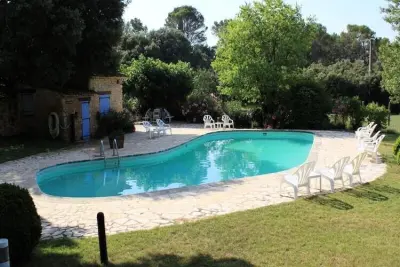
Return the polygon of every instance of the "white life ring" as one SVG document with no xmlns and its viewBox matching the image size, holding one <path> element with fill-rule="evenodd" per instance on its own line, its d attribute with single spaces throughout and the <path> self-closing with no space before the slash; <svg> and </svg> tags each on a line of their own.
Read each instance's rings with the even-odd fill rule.
<svg viewBox="0 0 400 267">
<path fill-rule="evenodd" d="M 53 112 L 51 112 L 48 117 L 48 123 L 50 135 L 53 137 L 54 140 L 59 134 L 59 117 L 57 113 Z"/>
</svg>

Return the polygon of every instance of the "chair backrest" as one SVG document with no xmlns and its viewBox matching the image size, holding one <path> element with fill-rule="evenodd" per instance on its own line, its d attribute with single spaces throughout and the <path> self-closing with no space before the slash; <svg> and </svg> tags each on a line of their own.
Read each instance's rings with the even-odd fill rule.
<svg viewBox="0 0 400 267">
<path fill-rule="evenodd" d="M 148 109 L 145 114 L 145 117 L 151 118 L 152 114 L 152 110 L 150 109 Z"/>
<path fill-rule="evenodd" d="M 378 140 L 377 139 L 381 131 L 377 131 L 379 132 L 376 132 L 374 136 L 372 137 L 372 141 Z"/>
<path fill-rule="evenodd" d="M 171 117 L 170 113 L 165 109 L 164 108 L 165 117 L 168 117 L 166 118 Z"/>
<path fill-rule="evenodd" d="M 203 118 L 204 123 L 212 123 L 214 121 L 210 115 L 205 115 Z"/>
<path fill-rule="evenodd" d="M 160 119 L 156 119 L 156 122 L 159 127 L 164 127 L 165 123 Z"/>
<path fill-rule="evenodd" d="M 149 130 L 152 125 L 151 124 L 149 121 L 143 121 L 142 124 L 146 130 L 147 132 Z"/>
<path fill-rule="evenodd" d="M 308 183 L 308 178 L 310 174 L 310 173 L 314 168 L 316 163 L 313 161 L 314 162 L 309 162 L 305 163 L 297 169 L 293 175 L 297 176 L 298 180 L 298 185 L 303 185 Z"/>
<path fill-rule="evenodd" d="M 376 125 L 378 124 L 374 124 L 368 131 L 370 132 L 370 137 L 376 128 L 378 126 Z"/>
<path fill-rule="evenodd" d="M 385 136 L 386 135 L 382 135 L 378 137 L 374 144 L 373 152 L 377 152 L 378 148 L 379 148 L 380 144 L 384 138 Z"/>
<path fill-rule="evenodd" d="M 350 164 L 352 165 L 352 174 L 359 174 L 361 165 L 364 159 L 366 158 L 367 154 L 368 153 L 364 152 L 358 155 L 352 160 Z"/>
<path fill-rule="evenodd" d="M 370 122 L 367 126 L 367 128 L 372 128 L 373 127 L 375 123 L 374 122 Z"/>
<path fill-rule="evenodd" d="M 231 119 L 228 115 L 224 114 L 221 119 L 223 119 L 221 120 L 225 123 L 228 123 Z"/>
<path fill-rule="evenodd" d="M 161 117 L 161 110 L 157 108 L 158 109 L 154 109 L 153 114 L 153 119 L 160 119 Z"/>
<path fill-rule="evenodd" d="M 334 178 L 337 178 L 342 177 L 343 173 L 343 171 L 348 162 L 349 162 L 350 158 L 351 157 L 346 157 L 342 158 L 332 165 L 332 168 L 334 172 Z"/>
</svg>

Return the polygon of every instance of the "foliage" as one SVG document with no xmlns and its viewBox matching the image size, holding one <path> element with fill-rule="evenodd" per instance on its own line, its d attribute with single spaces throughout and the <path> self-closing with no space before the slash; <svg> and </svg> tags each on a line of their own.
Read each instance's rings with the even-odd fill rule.
<svg viewBox="0 0 400 267">
<path fill-rule="evenodd" d="M 393 146 L 393 155 L 397 156 L 396 155 L 400 152 L 400 137 L 398 137 L 395 142 Z"/>
<path fill-rule="evenodd" d="M 285 87 L 292 73 L 307 62 L 307 56 L 313 35 L 312 26 L 302 18 L 299 8 L 284 4 L 282 0 L 266 0 L 259 2 L 242 6 L 236 18 L 229 22 L 225 30 L 220 35 L 215 61 L 211 64 L 219 76 L 221 84 L 219 89 L 223 94 L 239 100 L 244 104 L 260 103 L 270 113 L 277 109 L 274 99 L 271 95 Z"/>
<path fill-rule="evenodd" d="M 201 68 L 210 69 L 212 60 L 215 58 L 215 49 L 206 45 L 194 45 L 192 48 L 191 57 L 190 55 L 189 62 L 190 62 L 192 67 L 195 68 Z"/>
<path fill-rule="evenodd" d="M 218 78 L 215 73 L 211 70 L 203 69 L 201 69 L 196 71 L 193 77 L 193 90 L 191 94 L 194 95 L 208 95 L 212 94 L 217 95 Z"/>
<path fill-rule="evenodd" d="M 350 120 L 350 124 L 352 129 L 355 130 L 362 126 L 364 121 L 366 117 L 366 109 L 359 97 L 356 96 L 349 99 L 348 104 L 347 114 L 348 114 Z"/>
<path fill-rule="evenodd" d="M 290 123 L 289 127 L 296 129 L 321 129 L 328 120 L 328 113 L 330 112 L 332 107 L 330 95 L 326 92 L 324 88 L 317 83 L 311 80 L 298 80 L 290 86 L 291 101 L 286 103 L 289 105 L 291 110 L 289 119 Z"/>
<path fill-rule="evenodd" d="M 27 189 L 15 185 L 4 183 L 0 184 L 0 216 L 1 220 L 0 227 L 0 237 L 9 239 L 9 250 L 11 262 L 13 264 L 18 261 L 29 259 L 33 250 L 39 242 L 42 230 L 41 221 L 32 198 Z"/>
<path fill-rule="evenodd" d="M 124 108 L 133 114 L 138 114 L 140 111 L 140 104 L 138 99 L 136 98 L 129 97 L 129 96 L 125 94 L 123 97 L 123 104 Z"/>
<path fill-rule="evenodd" d="M 215 118 L 222 114 L 222 108 L 219 99 L 214 96 L 210 94 L 190 94 L 187 98 L 187 100 L 182 107 L 182 113 L 188 122 L 202 122 L 203 115 L 210 115 Z"/>
<path fill-rule="evenodd" d="M 179 62 L 176 64 L 168 64 L 159 60 L 140 56 L 138 60 L 133 61 L 130 66 L 124 66 L 122 70 L 127 79 L 123 86 L 124 93 L 130 97 L 134 97 L 138 99 L 142 112 L 149 108 L 154 108 L 163 107 L 179 118 L 181 111 L 181 107 L 184 103 L 188 94 L 193 90 L 193 85 L 192 81 L 193 73 L 188 63 Z"/>
<path fill-rule="evenodd" d="M 224 103 L 224 110 L 227 115 L 233 120 L 235 124 L 235 128 L 251 128 L 252 124 L 252 113 L 250 109 L 243 108 L 240 101 L 229 101 Z"/>
<path fill-rule="evenodd" d="M 386 8 L 382 8 L 382 12 L 385 14 L 384 18 L 387 22 L 391 24 L 393 28 L 394 29 L 399 32 L 400 30 L 400 12 L 399 14 L 400 8 L 400 1 L 398 0 L 388 0 L 386 1 L 390 3 L 388 5 Z"/>
<path fill-rule="evenodd" d="M 110 135 L 112 132 L 117 131 L 122 131 L 126 133 L 132 132 L 133 128 L 133 124 L 134 124 L 130 114 L 129 113 L 125 111 L 119 112 L 113 111 L 115 110 L 111 110 L 106 114 L 102 115 L 98 114 L 97 118 L 98 122 L 98 127 L 96 133 L 96 137 L 100 138 L 106 135 Z"/>
<path fill-rule="evenodd" d="M 380 50 L 380 59 L 382 63 L 382 69 L 383 67 L 382 76 L 382 87 L 390 94 L 393 99 L 391 100 L 397 100 L 400 96 L 400 43 L 398 40 L 389 44 L 382 46 Z M 393 101 L 395 103 L 399 101 Z"/>
<path fill-rule="evenodd" d="M 384 106 L 381 106 L 376 103 L 372 102 L 374 103 L 370 103 L 366 106 L 366 110 L 367 118 L 368 122 L 375 122 L 378 126 L 378 128 L 385 128 L 387 125 L 388 120 L 389 112 Z"/>
<path fill-rule="evenodd" d="M 147 32 L 148 30 L 147 26 L 145 26 L 139 18 L 134 18 L 125 23 L 124 28 L 124 34 L 144 32 Z"/>
<path fill-rule="evenodd" d="M 122 32 L 123 23 L 122 14 L 127 0 L 100 0 L 66 1 L 56 0 L 52 1 L 30 0 L 23 0 L 19 1 L 0 1 L 0 40 L 1 44 L 0 55 L 0 83 L 12 87 L 22 84 L 39 87 L 60 88 L 71 86 L 81 89 L 87 89 L 89 76 L 96 74 L 102 74 L 115 73 L 117 69 L 118 57 L 113 48 L 118 42 Z"/>
<path fill-rule="evenodd" d="M 191 6 L 183 5 L 185 6 L 176 7 L 173 11 L 169 13 L 167 18 L 165 22 L 165 26 L 176 29 L 182 32 L 186 37 L 192 44 L 202 44 L 206 40 L 205 33 L 208 30 L 204 23 L 204 18 L 202 14 L 195 8 Z"/>
<path fill-rule="evenodd" d="M 383 92 L 380 86 L 381 76 L 377 70 L 375 65 L 375 71 L 370 75 L 368 75 L 368 67 L 361 61 L 356 61 L 352 62 L 348 60 L 343 60 L 327 66 L 320 63 L 316 64 L 312 64 L 307 68 L 304 69 L 303 75 L 311 79 L 315 79 L 324 86 L 329 93 L 335 98 L 343 96 L 351 97 L 355 96 L 359 96 L 361 101 L 366 103 L 375 102 L 382 104 L 387 104 L 388 96 L 386 92 Z"/>
<path fill-rule="evenodd" d="M 232 19 L 226 19 L 219 21 L 215 21 L 212 27 L 212 32 L 215 36 L 219 36 L 220 32 L 224 30 L 226 26 L 231 20 Z"/>
</svg>

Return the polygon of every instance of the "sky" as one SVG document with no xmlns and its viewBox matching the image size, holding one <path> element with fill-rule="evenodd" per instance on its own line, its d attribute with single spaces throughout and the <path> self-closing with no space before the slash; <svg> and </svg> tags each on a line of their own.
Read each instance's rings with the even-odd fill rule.
<svg viewBox="0 0 400 267">
<path fill-rule="evenodd" d="M 366 25 L 376 32 L 378 37 L 387 37 L 392 40 L 396 34 L 392 29 L 390 25 L 384 21 L 380 8 L 387 6 L 386 0 L 284 0 L 290 4 L 300 4 L 303 16 L 314 16 L 318 22 L 324 25 L 330 33 L 334 32 L 339 33 L 345 30 L 348 24 L 353 24 Z M 163 26 L 168 13 L 176 7 L 183 5 L 189 5 L 193 6 L 202 13 L 205 19 L 205 23 L 209 29 L 207 32 L 207 43 L 210 45 L 215 45 L 217 41 L 216 37 L 211 34 L 211 27 L 215 21 L 232 18 L 239 12 L 239 7 L 247 2 L 252 2 L 252 0 L 132 0 L 131 4 L 125 9 L 124 19 L 127 20 L 137 17 L 150 29 L 157 29 Z"/>
</svg>

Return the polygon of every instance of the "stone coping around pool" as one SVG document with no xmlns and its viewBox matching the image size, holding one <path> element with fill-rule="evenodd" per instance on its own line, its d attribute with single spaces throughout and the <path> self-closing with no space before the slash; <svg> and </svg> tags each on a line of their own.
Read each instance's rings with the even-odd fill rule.
<svg viewBox="0 0 400 267">
<path fill-rule="evenodd" d="M 269 174 L 263 174 L 265 175 L 260 175 L 231 180 L 217 182 L 198 185 L 185 186 L 177 188 L 159 190 L 128 195 L 115 196 L 99 197 L 63 197 L 50 195 L 42 192 L 37 182 L 35 188 L 41 197 L 45 198 L 49 201 L 71 201 L 75 203 L 86 203 L 88 200 L 101 202 L 106 201 L 120 201 L 123 199 L 134 199 L 140 197 L 146 197 L 150 198 L 159 197 L 166 195 L 185 192 L 189 190 L 193 187 L 197 187 L 200 191 L 209 189 L 211 187 L 219 187 L 230 184 L 237 184 L 241 182 L 240 180 L 245 179 L 264 176 Z M 280 130 L 274 129 L 269 130 L 259 129 L 229 129 L 230 132 L 252 132 L 250 131 L 259 132 L 294 132 L 312 134 L 313 136 L 313 143 L 306 161 L 314 160 L 313 158 L 317 155 L 317 151 L 314 149 L 315 147 L 317 137 L 316 134 L 311 131 L 299 130 L 290 130 L 284 129 Z M 181 147 L 206 135 L 219 135 L 227 131 L 206 132 L 184 142 L 178 145 L 152 152 L 146 153 L 131 154 L 120 156 L 120 158 L 146 156 L 144 155 L 152 155 L 169 151 Z M 35 178 L 38 173 L 49 168 L 75 163 L 97 161 L 103 161 L 103 158 L 94 158 L 90 159 L 75 161 L 69 161 L 60 163 L 40 169 L 35 174 Z M 279 172 L 271 173 L 274 174 L 283 174 L 295 170 L 298 166 L 293 168 Z"/>
<path fill-rule="evenodd" d="M 92 159 L 99 151 L 95 144 L 78 148 L 36 155 L 21 159 L 0 164 L 0 182 L 14 183 L 30 190 L 42 221 L 43 230 L 41 239 L 93 236 L 97 235 L 96 214 L 101 211 L 105 214 L 107 234 L 111 234 L 177 224 L 198 219 L 261 207 L 285 202 L 292 201 L 293 189 L 287 188 L 283 190 L 284 197 L 280 195 L 280 184 L 282 175 L 293 171 L 295 168 L 282 172 L 229 181 L 139 194 L 135 195 L 99 198 L 65 198 L 44 195 L 38 188 L 36 181 L 36 175 L 37 171 L 46 167 L 65 162 Z M 314 141 L 308 157 L 308 161 L 317 161 L 316 169 L 331 165 L 342 156 L 348 156 L 352 158 L 358 154 L 357 143 L 353 133 L 333 131 L 305 131 L 314 133 Z M 136 133 L 126 135 L 124 151 L 120 150 L 120 155 L 151 153 L 168 149 L 184 143 L 214 130 L 195 128 L 191 124 L 187 127 L 173 128 L 173 135 L 165 136 L 155 139 L 148 139 L 148 135 L 139 126 Z M 365 159 L 361 169 L 362 182 L 370 182 L 383 175 L 386 171 L 386 165 L 373 163 Z M 319 181 L 314 179 L 311 183 L 311 193 L 318 193 Z M 329 182 L 322 179 L 322 188 L 324 192 L 329 189 Z M 342 183 L 337 183 L 334 188 L 342 189 Z M 345 188 L 349 187 L 348 180 L 345 180 Z M 107 149 L 106 153 L 110 154 L 112 150 Z M 305 190 L 301 190 L 300 195 L 304 194 Z M 359 179 L 354 181 L 359 184 Z"/>
</svg>

